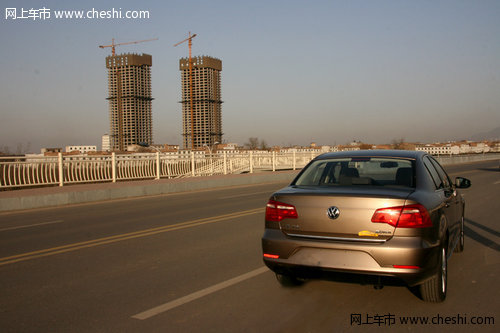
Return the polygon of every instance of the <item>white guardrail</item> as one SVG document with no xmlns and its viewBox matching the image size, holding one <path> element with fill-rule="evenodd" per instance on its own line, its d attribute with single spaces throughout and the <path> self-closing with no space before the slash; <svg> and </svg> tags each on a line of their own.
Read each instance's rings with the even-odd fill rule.
<svg viewBox="0 0 500 333">
<path fill-rule="evenodd" d="M 28 187 L 56 185 L 63 186 L 67 184 L 104 182 L 114 182 L 122 180 L 173 178 L 220 175 L 239 173 L 252 173 L 259 170 L 267 170 L 272 171 L 288 169 L 296 170 L 302 168 L 312 159 L 318 155 L 317 153 L 287 153 L 250 151 L 244 154 L 231 154 L 227 152 L 201 156 L 197 156 L 193 153 L 184 157 L 170 156 L 161 153 L 127 154 L 121 155 L 113 153 L 109 155 L 96 155 L 86 156 L 80 155 L 64 156 L 60 153 L 53 157 L 0 157 L 0 189 L 8 189 Z"/>
<path fill-rule="evenodd" d="M 311 160 L 319 154 L 314 152 L 297 152 L 287 153 L 256 151 L 250 151 L 246 153 L 232 154 L 226 152 L 197 156 L 193 153 L 183 157 L 167 155 L 160 153 L 130 154 L 118 155 L 119 154 L 85 156 L 81 155 L 64 156 L 60 153 L 53 157 L 0 157 L 0 190 L 38 186 L 48 186 L 83 183 L 112 182 L 123 180 L 174 178 L 249 173 L 264 170 L 272 171 L 289 169 L 294 170 L 302 168 Z M 463 163 L 491 159 L 500 159 L 500 154 L 479 154 L 475 155 L 438 156 L 438 160 L 444 165 Z"/>
</svg>

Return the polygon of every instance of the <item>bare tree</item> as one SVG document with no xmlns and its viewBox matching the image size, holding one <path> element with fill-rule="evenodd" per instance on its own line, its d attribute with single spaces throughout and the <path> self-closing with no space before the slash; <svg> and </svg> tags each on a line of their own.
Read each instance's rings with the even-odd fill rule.
<svg viewBox="0 0 500 333">
<path fill-rule="evenodd" d="M 259 144 L 259 139 L 256 137 L 250 137 L 247 143 L 245 143 L 245 147 L 246 147 L 251 150 L 254 150 L 258 148 Z"/>
<path fill-rule="evenodd" d="M 4 147 L 0 147 L 0 155 L 11 155 L 10 148 L 7 146 L 2 146 Z"/>
<path fill-rule="evenodd" d="M 392 148 L 398 150 L 404 150 L 405 148 L 405 139 L 403 138 L 398 139 L 393 139 L 391 145 Z"/>
</svg>

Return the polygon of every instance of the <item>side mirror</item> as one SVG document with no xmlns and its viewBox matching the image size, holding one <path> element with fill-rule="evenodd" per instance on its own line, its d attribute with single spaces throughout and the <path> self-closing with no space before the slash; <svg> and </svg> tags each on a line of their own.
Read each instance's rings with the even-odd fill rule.
<svg viewBox="0 0 500 333">
<path fill-rule="evenodd" d="M 455 184 L 456 188 L 461 188 L 463 189 L 468 188 L 471 186 L 471 182 L 469 179 L 461 177 L 456 177 L 455 180 Z"/>
</svg>

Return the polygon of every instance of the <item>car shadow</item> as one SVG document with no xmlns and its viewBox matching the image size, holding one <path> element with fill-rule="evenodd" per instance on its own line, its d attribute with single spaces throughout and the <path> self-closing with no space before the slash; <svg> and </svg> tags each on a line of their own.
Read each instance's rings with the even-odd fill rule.
<svg viewBox="0 0 500 333">
<path fill-rule="evenodd" d="M 478 233 L 466 225 L 465 224 L 464 231 L 466 236 L 492 249 L 496 251 L 500 252 L 500 245 L 494 241 Z M 465 223 L 485 231 L 490 234 L 496 237 L 500 237 L 500 232 L 492 229 L 469 219 L 465 219 Z"/>
<path fill-rule="evenodd" d="M 324 273 L 319 276 L 320 279 L 333 282 L 337 282 L 354 284 L 361 285 L 386 286 L 407 286 L 403 281 L 396 278 L 389 277 L 383 276 L 361 275 L 346 273 L 337 273 Z"/>
<path fill-rule="evenodd" d="M 312 279 L 315 280 L 317 279 L 325 281 L 349 284 L 360 285 L 364 286 L 367 285 L 372 285 L 377 290 L 382 290 L 386 286 L 407 288 L 413 295 L 422 300 L 422 297 L 420 291 L 419 286 L 409 287 L 403 280 L 393 277 L 386 276 L 362 275 L 349 273 L 320 271 L 312 271 L 314 272 L 309 271 L 307 275 L 303 275 L 301 280 L 303 285 L 307 283 Z"/>
<path fill-rule="evenodd" d="M 489 168 L 477 168 L 476 170 L 484 171 L 493 172 L 500 172 L 500 167 L 491 167 Z"/>
</svg>

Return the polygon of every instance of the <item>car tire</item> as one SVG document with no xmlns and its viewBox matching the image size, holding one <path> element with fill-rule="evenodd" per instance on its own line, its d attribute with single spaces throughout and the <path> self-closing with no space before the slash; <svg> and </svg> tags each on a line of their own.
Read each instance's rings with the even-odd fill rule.
<svg viewBox="0 0 500 333">
<path fill-rule="evenodd" d="M 294 276 L 283 274 L 276 273 L 276 277 L 279 283 L 284 287 L 294 287 L 301 286 L 304 282 L 304 281 L 299 279 Z"/>
<path fill-rule="evenodd" d="M 465 240 L 464 229 L 464 216 L 461 217 L 460 233 L 459 237 L 459 241 L 457 245 L 454 250 L 455 253 L 460 253 L 464 251 Z"/>
<path fill-rule="evenodd" d="M 432 302 L 436 303 L 445 301 L 447 290 L 447 260 L 446 251 L 443 245 L 440 249 L 439 258 L 439 266 L 438 270 L 434 276 L 430 279 L 420 285 L 420 293 L 423 300 L 427 302 Z"/>
</svg>

